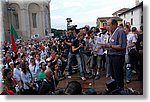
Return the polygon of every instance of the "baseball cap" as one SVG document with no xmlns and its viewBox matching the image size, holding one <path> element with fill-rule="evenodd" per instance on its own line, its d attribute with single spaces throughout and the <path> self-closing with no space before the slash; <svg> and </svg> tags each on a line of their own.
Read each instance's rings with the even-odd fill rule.
<svg viewBox="0 0 150 102">
<path fill-rule="evenodd" d="M 104 26 L 100 29 L 104 30 L 107 30 L 106 26 Z"/>
</svg>

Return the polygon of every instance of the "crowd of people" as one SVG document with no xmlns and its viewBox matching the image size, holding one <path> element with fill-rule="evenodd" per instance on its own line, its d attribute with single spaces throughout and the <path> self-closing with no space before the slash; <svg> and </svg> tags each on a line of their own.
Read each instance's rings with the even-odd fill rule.
<svg viewBox="0 0 150 102">
<path fill-rule="evenodd" d="M 20 40 L 17 44 L 17 52 L 13 52 L 11 48 L 11 44 L 8 42 L 4 42 L 2 46 L 2 62 L 3 66 L 2 71 L 3 78 L 2 79 L 3 89 L 1 94 L 10 95 L 17 95 L 15 94 L 24 95 L 51 95 L 56 93 L 56 89 L 59 82 L 65 78 L 71 78 L 74 71 L 79 70 L 79 75 L 81 80 L 85 81 L 88 79 L 100 80 L 101 74 L 100 76 L 102 70 L 105 70 L 106 74 L 106 77 L 110 77 L 110 78 L 115 80 L 117 84 L 120 88 L 124 89 L 124 81 L 129 84 L 132 80 L 132 73 L 138 73 L 139 80 L 143 80 L 143 29 L 142 25 L 138 31 L 136 27 L 131 27 L 130 25 L 118 26 L 117 20 L 111 19 L 107 21 L 107 25 L 99 29 L 95 27 L 90 28 L 87 26 L 80 28 L 79 32 L 76 32 L 75 29 L 70 29 L 65 32 L 65 36 L 61 38 L 31 39 L 27 41 Z M 63 93 L 66 94 L 71 94 L 69 90 Z M 72 68 L 76 64 L 78 69 Z M 126 72 L 125 77 L 123 76 Z M 80 89 L 79 87 L 76 91 Z M 80 94 L 82 90 L 80 90 Z"/>
</svg>

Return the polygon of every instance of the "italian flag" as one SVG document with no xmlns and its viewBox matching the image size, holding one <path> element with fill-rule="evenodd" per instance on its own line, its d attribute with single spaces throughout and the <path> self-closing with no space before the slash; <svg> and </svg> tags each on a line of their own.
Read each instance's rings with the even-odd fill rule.
<svg viewBox="0 0 150 102">
<path fill-rule="evenodd" d="M 13 26 L 14 25 L 11 25 L 10 32 L 10 39 L 12 44 L 12 48 L 13 52 L 17 52 L 17 49 L 16 42 L 15 42 L 18 37 L 16 32 Z"/>
</svg>

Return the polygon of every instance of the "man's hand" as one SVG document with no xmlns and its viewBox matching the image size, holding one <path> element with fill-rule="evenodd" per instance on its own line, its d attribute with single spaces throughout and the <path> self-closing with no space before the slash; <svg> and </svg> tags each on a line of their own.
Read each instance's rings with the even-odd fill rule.
<svg viewBox="0 0 150 102">
<path fill-rule="evenodd" d="M 101 48 L 110 48 L 110 45 L 108 44 L 101 44 Z"/>
<path fill-rule="evenodd" d="M 110 48 L 110 45 L 109 44 L 105 44 L 105 48 Z"/>
<path fill-rule="evenodd" d="M 83 44 L 79 44 L 81 45 L 78 47 L 82 48 L 83 46 Z"/>
</svg>

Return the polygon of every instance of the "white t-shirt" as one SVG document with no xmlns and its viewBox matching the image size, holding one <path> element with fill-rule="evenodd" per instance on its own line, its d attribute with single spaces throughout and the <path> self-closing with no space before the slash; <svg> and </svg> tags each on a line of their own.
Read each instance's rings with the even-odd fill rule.
<svg viewBox="0 0 150 102">
<path fill-rule="evenodd" d="M 93 54 L 96 56 L 96 50 L 95 52 L 96 48 L 96 36 L 94 36 L 94 39 L 91 39 L 90 37 L 89 41 L 89 45 L 91 49 Z"/>
<path fill-rule="evenodd" d="M 102 37 L 97 36 L 96 39 L 96 47 L 97 55 L 103 55 L 103 50 L 100 45 L 102 42 Z"/>
<path fill-rule="evenodd" d="M 25 72 L 27 73 L 25 75 L 21 70 L 21 78 L 23 82 L 23 88 L 25 89 L 29 89 L 29 87 L 24 83 L 31 83 L 32 79 L 31 75 L 29 71 Z"/>
<path fill-rule="evenodd" d="M 110 35 L 107 33 L 103 34 L 101 34 L 102 42 L 102 43 L 106 43 L 106 45 L 109 41 L 109 39 Z M 104 48 L 104 49 L 103 53 L 107 54 L 107 48 Z"/>
<path fill-rule="evenodd" d="M 132 33 L 128 33 L 130 34 L 127 34 L 127 46 L 133 43 L 136 43 L 137 41 L 136 35 Z M 126 54 L 128 54 L 128 51 L 132 50 L 130 49 L 135 49 L 136 47 L 135 45 L 134 47 L 128 48 L 126 50 Z"/>
<path fill-rule="evenodd" d="M 101 34 L 101 38 L 103 43 L 108 43 L 109 39 L 109 35 L 107 33 L 105 34 Z"/>
<path fill-rule="evenodd" d="M 39 66 L 40 65 L 40 61 L 35 60 L 36 65 Z"/>
<path fill-rule="evenodd" d="M 21 79 L 21 69 L 20 68 L 18 69 L 19 68 L 14 68 L 13 73 L 13 77 L 17 80 L 15 81 L 20 81 Z"/>
<path fill-rule="evenodd" d="M 39 68 L 38 65 L 35 64 L 33 67 L 30 63 L 29 68 L 30 72 L 32 73 L 32 77 L 35 78 L 37 78 Z"/>
<path fill-rule="evenodd" d="M 94 36 L 94 41 L 91 40 L 90 43 L 90 47 L 91 45 L 94 56 L 101 55 L 103 55 L 103 50 L 100 45 L 102 42 L 102 41 L 101 37 L 97 36 Z"/>
</svg>

